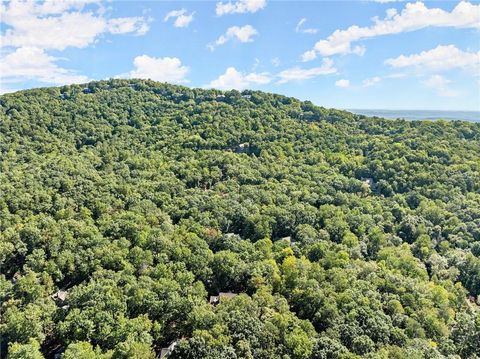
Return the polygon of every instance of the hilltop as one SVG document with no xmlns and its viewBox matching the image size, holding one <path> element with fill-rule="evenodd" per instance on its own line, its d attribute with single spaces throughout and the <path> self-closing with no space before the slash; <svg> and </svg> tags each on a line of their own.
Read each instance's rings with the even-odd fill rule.
<svg viewBox="0 0 480 359">
<path fill-rule="evenodd" d="M 317 106 L 310 102 L 258 91 L 226 91 L 195 89 L 143 80 L 109 80 L 77 85 L 21 91 L 0 96 L 0 282 L 2 358 L 49 358 L 60 352 L 63 358 L 154 358 L 172 343 L 171 358 L 474 358 L 479 355 L 480 319 L 478 304 L 480 285 L 480 124 L 460 121 L 407 121 L 372 118 Z"/>
</svg>

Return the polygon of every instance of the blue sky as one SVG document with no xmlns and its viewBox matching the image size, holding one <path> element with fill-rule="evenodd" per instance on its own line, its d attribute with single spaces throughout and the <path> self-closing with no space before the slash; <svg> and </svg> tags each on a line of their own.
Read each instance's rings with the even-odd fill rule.
<svg viewBox="0 0 480 359">
<path fill-rule="evenodd" d="M 480 110 L 480 2 L 455 1 L 417 2 L 384 0 L 334 1 L 279 1 L 257 0 L 207 1 L 139 1 L 53 0 L 44 2 L 24 1 L 9 1 L 0 4 L 1 33 L 0 66 L 1 92 L 8 92 L 26 88 L 76 83 L 109 78 L 147 78 L 195 87 L 214 87 L 224 89 L 256 89 L 293 96 L 327 107 L 348 108 L 465 110 Z"/>
</svg>

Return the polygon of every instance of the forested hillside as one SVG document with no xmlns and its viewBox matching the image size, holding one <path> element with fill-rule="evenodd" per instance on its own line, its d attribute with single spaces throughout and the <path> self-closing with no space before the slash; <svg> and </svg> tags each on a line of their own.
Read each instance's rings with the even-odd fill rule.
<svg viewBox="0 0 480 359">
<path fill-rule="evenodd" d="M 262 92 L 202 90 L 138 80 L 111 80 L 79 85 L 23 91 L 0 96 L 0 259 L 1 341 L 2 357 L 15 358 L 95 358 L 155 358 L 172 343 L 170 358 L 191 359 L 277 358 L 288 359 L 479 358 L 480 349 L 480 124 L 461 122 L 409 122 L 366 117 L 320 107 L 291 98 Z M 236 293 L 220 296 L 219 303 L 210 303 L 208 298 L 222 292 Z"/>
</svg>

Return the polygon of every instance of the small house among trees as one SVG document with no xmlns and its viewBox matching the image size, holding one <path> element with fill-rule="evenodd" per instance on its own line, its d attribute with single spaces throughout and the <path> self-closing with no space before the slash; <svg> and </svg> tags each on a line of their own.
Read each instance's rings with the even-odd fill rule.
<svg viewBox="0 0 480 359">
<path fill-rule="evenodd" d="M 242 143 L 237 146 L 235 150 L 236 153 L 247 153 L 249 149 L 249 144 L 247 141 L 246 143 Z"/>
<path fill-rule="evenodd" d="M 177 345 L 177 341 L 173 341 L 168 347 L 164 348 L 161 349 L 160 358 L 160 359 L 168 357 L 173 351 L 176 345 Z"/>
<path fill-rule="evenodd" d="M 221 292 L 216 296 L 210 296 L 209 303 L 213 305 L 217 305 L 217 304 L 221 303 L 221 301 L 226 299 L 230 299 L 238 295 L 238 294 L 231 292 Z"/>
<path fill-rule="evenodd" d="M 361 177 L 361 181 L 371 189 L 373 190 L 375 186 L 375 182 L 374 182 L 373 178 L 367 177 Z"/>
<path fill-rule="evenodd" d="M 68 295 L 68 292 L 65 290 L 59 290 L 50 297 L 56 301 L 62 302 L 65 301 Z"/>
<path fill-rule="evenodd" d="M 285 236 L 287 237 L 282 237 L 281 240 L 287 241 L 288 243 L 292 243 L 295 241 L 293 241 L 291 236 Z"/>
</svg>

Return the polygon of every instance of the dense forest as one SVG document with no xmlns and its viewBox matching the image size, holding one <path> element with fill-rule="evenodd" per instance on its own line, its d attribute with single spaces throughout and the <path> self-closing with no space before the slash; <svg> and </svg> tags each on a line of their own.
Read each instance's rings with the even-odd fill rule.
<svg viewBox="0 0 480 359">
<path fill-rule="evenodd" d="M 67 359 L 126 358 L 233 359 L 237 358 L 326 359 L 480 358 L 480 124 L 466 122 L 385 120 L 320 107 L 288 97 L 256 91 L 221 91 L 190 88 L 142 80 L 110 80 L 78 85 L 22 91 L 0 96 L 0 329 L 2 358 L 20 359 L 61 358 Z"/>
</svg>

